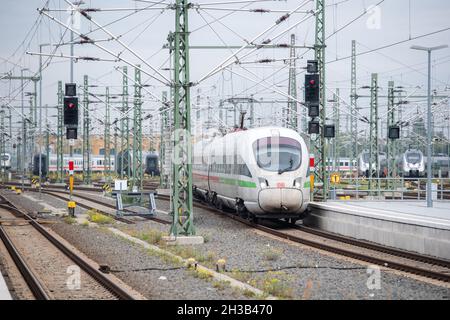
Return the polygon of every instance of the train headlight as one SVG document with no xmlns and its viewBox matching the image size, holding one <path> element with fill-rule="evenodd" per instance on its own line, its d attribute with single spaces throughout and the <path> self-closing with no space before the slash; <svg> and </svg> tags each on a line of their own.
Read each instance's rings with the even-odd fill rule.
<svg viewBox="0 0 450 320">
<path fill-rule="evenodd" d="M 269 185 L 267 179 L 259 177 L 258 180 L 261 188 L 263 189 L 268 187 Z"/>
</svg>

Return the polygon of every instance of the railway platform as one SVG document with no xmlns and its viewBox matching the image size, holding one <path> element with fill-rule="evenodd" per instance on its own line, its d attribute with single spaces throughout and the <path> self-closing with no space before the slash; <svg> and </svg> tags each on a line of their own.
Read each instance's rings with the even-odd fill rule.
<svg viewBox="0 0 450 320">
<path fill-rule="evenodd" d="M 12 297 L 7 286 L 4 278 L 1 272 L 0 273 L 0 300 L 12 300 Z"/>
<path fill-rule="evenodd" d="M 314 202 L 310 204 L 311 213 L 304 221 L 305 225 L 317 227 L 324 230 L 358 239 L 362 239 L 396 248 L 420 253 L 450 260 L 450 201 L 434 201 L 434 208 L 427 208 L 426 201 L 329 201 L 325 203 Z"/>
</svg>

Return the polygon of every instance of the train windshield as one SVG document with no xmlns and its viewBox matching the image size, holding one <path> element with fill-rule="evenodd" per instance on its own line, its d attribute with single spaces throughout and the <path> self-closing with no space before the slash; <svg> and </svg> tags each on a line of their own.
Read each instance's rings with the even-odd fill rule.
<svg viewBox="0 0 450 320">
<path fill-rule="evenodd" d="M 148 161 L 148 165 L 151 167 L 156 167 L 157 164 L 156 159 L 157 158 L 149 158 Z"/>
<path fill-rule="evenodd" d="M 363 162 L 368 163 L 369 161 L 370 156 L 368 152 L 365 152 L 362 154 Z"/>
<path fill-rule="evenodd" d="M 9 155 L 4 154 L 4 155 L 1 156 L 1 160 L 4 161 L 10 160 L 9 159 Z"/>
<path fill-rule="evenodd" d="M 299 142 L 291 138 L 283 137 L 268 137 L 256 140 L 253 145 L 253 146 L 258 166 L 263 169 L 269 171 L 276 171 L 280 174 L 284 172 L 296 170 L 301 165 L 301 146 Z"/>
<path fill-rule="evenodd" d="M 417 152 L 408 152 L 406 155 L 407 162 L 415 164 L 420 162 L 422 158 L 421 154 Z"/>
</svg>

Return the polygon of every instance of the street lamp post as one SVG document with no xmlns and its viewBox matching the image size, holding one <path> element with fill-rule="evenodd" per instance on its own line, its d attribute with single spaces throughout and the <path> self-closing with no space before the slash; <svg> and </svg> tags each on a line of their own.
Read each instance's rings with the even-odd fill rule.
<svg viewBox="0 0 450 320">
<path fill-rule="evenodd" d="M 425 47 L 413 45 L 410 49 L 425 51 L 428 53 L 428 74 L 427 111 L 427 184 L 426 189 L 427 207 L 433 207 L 431 186 L 432 182 L 432 154 L 431 150 L 432 136 L 432 129 L 431 118 L 432 114 L 431 109 L 431 52 L 437 50 L 446 48 L 449 46 L 445 45 L 430 47 Z"/>
</svg>

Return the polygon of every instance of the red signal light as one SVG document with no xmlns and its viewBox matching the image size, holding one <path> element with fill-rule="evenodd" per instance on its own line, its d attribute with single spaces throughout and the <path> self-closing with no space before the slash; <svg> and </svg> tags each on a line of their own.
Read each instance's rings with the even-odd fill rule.
<svg viewBox="0 0 450 320">
<path fill-rule="evenodd" d="M 314 81 L 313 79 L 309 81 L 310 86 L 311 85 L 315 85 L 315 79 Z"/>
<path fill-rule="evenodd" d="M 69 103 L 68 105 L 69 109 L 71 109 L 75 107 L 75 104 L 73 103 Z"/>
</svg>

